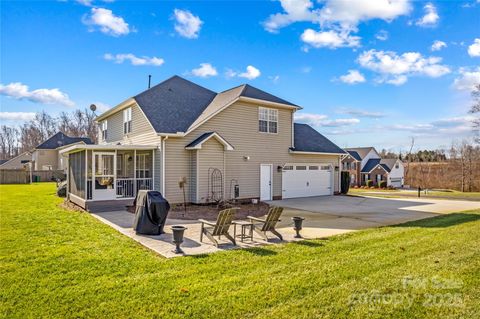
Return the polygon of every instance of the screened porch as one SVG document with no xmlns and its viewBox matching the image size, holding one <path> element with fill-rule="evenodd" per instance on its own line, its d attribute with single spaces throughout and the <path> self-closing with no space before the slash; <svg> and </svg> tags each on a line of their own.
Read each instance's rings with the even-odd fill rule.
<svg viewBox="0 0 480 319">
<path fill-rule="evenodd" d="M 122 199 L 134 199 L 138 190 L 154 190 L 155 149 L 148 149 L 144 146 L 132 149 L 127 146 L 122 145 L 109 149 L 104 146 L 96 145 L 90 146 L 77 147 L 69 151 L 64 152 L 68 158 L 68 194 L 77 199 L 83 201 L 100 201 Z"/>
</svg>

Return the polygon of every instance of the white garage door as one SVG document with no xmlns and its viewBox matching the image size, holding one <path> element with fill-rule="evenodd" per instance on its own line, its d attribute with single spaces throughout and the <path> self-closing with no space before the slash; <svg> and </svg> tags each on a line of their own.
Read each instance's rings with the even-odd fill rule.
<svg viewBox="0 0 480 319">
<path fill-rule="evenodd" d="M 331 165 L 327 164 L 286 164 L 283 169 L 282 176 L 282 198 L 288 198 L 303 197 L 316 196 L 329 195 L 333 194 L 332 190 L 333 182 Z"/>
</svg>

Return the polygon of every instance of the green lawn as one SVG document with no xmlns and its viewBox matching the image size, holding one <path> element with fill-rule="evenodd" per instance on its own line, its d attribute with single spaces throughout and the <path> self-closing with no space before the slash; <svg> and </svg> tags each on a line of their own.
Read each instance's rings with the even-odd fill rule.
<svg viewBox="0 0 480 319">
<path fill-rule="evenodd" d="M 480 211 L 458 213 L 406 224 L 363 231 L 321 240 L 293 243 L 249 250 L 230 251 L 204 256 L 164 259 L 84 213 L 63 210 L 57 206 L 62 201 L 54 196 L 54 184 L 36 184 L 21 186 L 0 186 L 1 229 L 0 262 L 0 311 L 3 318 L 70 318 L 74 317 L 107 318 L 313 318 L 318 317 L 343 318 L 417 318 L 434 317 L 479 318 L 480 312 Z"/>
<path fill-rule="evenodd" d="M 372 189 L 350 188 L 349 190 L 349 194 L 354 195 L 368 195 L 382 197 L 388 197 L 392 198 L 399 197 L 417 197 L 417 192 L 413 191 L 395 190 Z M 480 200 L 480 192 L 463 192 L 450 190 L 448 191 L 429 191 L 426 195 L 422 190 L 421 194 L 421 198 L 435 198 L 442 197 L 446 199 L 463 199 Z"/>
</svg>

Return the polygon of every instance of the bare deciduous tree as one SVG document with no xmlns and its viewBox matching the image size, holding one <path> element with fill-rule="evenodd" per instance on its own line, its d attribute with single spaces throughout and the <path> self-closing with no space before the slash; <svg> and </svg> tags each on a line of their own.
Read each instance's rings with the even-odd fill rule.
<svg viewBox="0 0 480 319">
<path fill-rule="evenodd" d="M 474 114 L 480 114 L 480 83 L 476 85 L 475 86 L 473 92 L 472 90 L 472 95 L 474 102 L 475 103 L 471 106 L 470 113 Z M 475 117 L 473 121 L 474 129 L 476 133 L 476 135 L 475 139 L 477 143 L 480 143 L 480 117 Z"/>
</svg>

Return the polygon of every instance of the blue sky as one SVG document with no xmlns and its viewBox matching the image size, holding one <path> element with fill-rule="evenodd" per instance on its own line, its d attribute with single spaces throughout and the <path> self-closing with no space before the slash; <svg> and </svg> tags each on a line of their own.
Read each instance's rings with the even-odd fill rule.
<svg viewBox="0 0 480 319">
<path fill-rule="evenodd" d="M 480 83 L 480 1 L 336 0 L 317 1 L 303 0 L 259 1 L 82 1 L 1 1 L 1 56 L 0 119 L 2 124 L 17 125 L 42 109 L 53 115 L 95 103 L 103 109 L 113 106 L 145 89 L 149 73 L 154 84 L 176 74 L 218 92 L 246 82 L 304 107 L 297 115 L 298 122 L 307 122 L 342 147 L 369 146 L 397 151 L 408 148 L 410 137 L 415 136 L 417 148 L 448 147 L 453 140 L 472 136 L 469 126 L 472 116 L 467 113 L 471 101 L 469 91 L 474 83 Z"/>
</svg>

